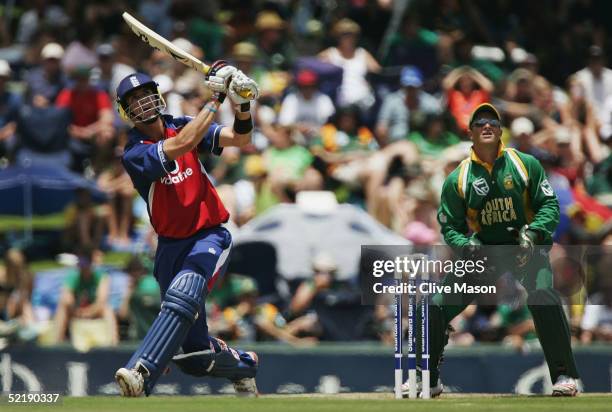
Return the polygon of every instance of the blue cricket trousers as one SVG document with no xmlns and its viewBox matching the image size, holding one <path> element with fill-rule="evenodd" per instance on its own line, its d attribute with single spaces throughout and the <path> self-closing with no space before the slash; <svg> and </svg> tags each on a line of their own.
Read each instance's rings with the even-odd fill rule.
<svg viewBox="0 0 612 412">
<path fill-rule="evenodd" d="M 232 241 L 230 232 L 224 226 L 218 226 L 202 230 L 190 237 L 185 239 L 158 238 L 158 245 L 155 258 L 154 275 L 160 287 L 162 302 L 168 288 L 178 273 L 187 270 L 198 273 L 205 277 L 207 281 L 206 294 L 211 290 L 216 280 L 223 276 L 228 264 Z M 199 315 L 182 345 L 182 349 L 186 353 L 210 349 L 208 329 L 204 304 L 200 309 Z"/>
</svg>

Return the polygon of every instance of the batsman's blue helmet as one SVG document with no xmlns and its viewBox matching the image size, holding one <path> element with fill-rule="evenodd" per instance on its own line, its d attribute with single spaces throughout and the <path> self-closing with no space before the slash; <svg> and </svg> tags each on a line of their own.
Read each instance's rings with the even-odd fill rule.
<svg viewBox="0 0 612 412">
<path fill-rule="evenodd" d="M 117 108 L 121 117 L 125 120 L 130 120 L 136 122 L 147 122 L 157 117 L 165 107 L 165 102 L 158 88 L 158 84 L 149 76 L 143 73 L 133 73 L 121 80 L 116 90 L 117 102 Z M 140 99 L 131 106 L 128 103 L 127 98 L 132 92 L 145 87 L 153 91 L 152 96 Z M 135 109 L 141 107 L 140 114 L 135 114 Z M 152 108 L 145 109 L 142 107 L 147 104 Z"/>
</svg>

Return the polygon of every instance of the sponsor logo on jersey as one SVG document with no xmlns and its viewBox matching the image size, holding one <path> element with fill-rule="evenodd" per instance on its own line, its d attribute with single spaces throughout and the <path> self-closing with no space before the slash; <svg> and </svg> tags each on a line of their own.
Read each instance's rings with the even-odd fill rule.
<svg viewBox="0 0 612 412">
<path fill-rule="evenodd" d="M 489 191 L 489 187 L 487 182 L 485 178 L 481 177 L 480 177 L 473 182 L 473 187 L 476 193 L 481 196 L 485 196 L 487 195 Z"/>
<path fill-rule="evenodd" d="M 540 187 L 541 189 L 544 194 L 549 197 L 554 196 L 554 191 L 549 182 L 547 179 L 545 179 L 541 182 Z"/>
<path fill-rule="evenodd" d="M 162 184 L 169 185 L 178 184 L 184 181 L 189 177 L 193 175 L 193 168 L 188 168 L 184 171 L 178 170 L 171 175 L 167 175 L 161 178 L 160 180 Z"/>
<path fill-rule="evenodd" d="M 504 178 L 503 183 L 505 189 L 508 190 L 512 190 L 514 187 L 513 179 L 511 174 L 507 174 Z"/>
<path fill-rule="evenodd" d="M 502 223 L 511 222 L 517 220 L 517 215 L 515 210 L 514 210 L 512 197 L 505 197 L 501 198 L 496 198 L 489 200 L 488 199 L 480 213 L 481 224 L 487 226 L 497 223 Z"/>
</svg>

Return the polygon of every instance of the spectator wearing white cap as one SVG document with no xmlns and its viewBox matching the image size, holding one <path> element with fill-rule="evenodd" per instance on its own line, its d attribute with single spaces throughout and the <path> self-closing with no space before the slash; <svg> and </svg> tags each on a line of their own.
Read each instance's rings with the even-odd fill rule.
<svg viewBox="0 0 612 412">
<path fill-rule="evenodd" d="M 516 148 L 520 151 L 527 153 L 529 153 L 532 146 L 531 138 L 534 131 L 534 127 L 533 123 L 529 118 L 525 117 L 520 117 L 513 120 L 511 124 L 511 130 L 512 138 Z"/>
<path fill-rule="evenodd" d="M 67 85 L 67 79 L 61 67 L 60 62 L 64 55 L 64 49 L 60 44 L 53 42 L 49 42 L 43 47 L 40 55 L 41 65 L 32 69 L 26 76 L 28 102 L 31 102 L 35 96 L 39 96 L 39 100 L 44 98 L 44 103 L 47 105 L 53 103 L 59 93 Z"/>
<path fill-rule="evenodd" d="M 4 60 L 0 60 L 0 157 L 10 155 L 15 143 L 14 135 L 16 128 L 16 119 L 19 108 L 21 104 L 20 97 L 6 90 L 6 85 L 11 75 L 11 69 L 9 63 Z"/>
<path fill-rule="evenodd" d="M 381 146 L 406 138 L 411 130 L 411 125 L 418 125 L 423 122 L 427 114 L 433 114 L 441 112 L 441 106 L 439 100 L 422 90 L 423 78 L 419 69 L 414 66 L 407 66 L 402 69 L 400 76 L 400 81 L 401 89 L 386 96 L 383 101 L 376 126 L 376 134 Z"/>
<path fill-rule="evenodd" d="M 549 158 L 551 156 L 546 151 L 538 146 L 538 143 L 550 137 L 551 133 L 549 130 L 546 130 L 536 133 L 534 124 L 528 117 L 519 117 L 514 119 L 510 126 L 511 136 L 512 137 L 511 146 L 524 153 L 530 154 L 539 159 Z"/>
</svg>

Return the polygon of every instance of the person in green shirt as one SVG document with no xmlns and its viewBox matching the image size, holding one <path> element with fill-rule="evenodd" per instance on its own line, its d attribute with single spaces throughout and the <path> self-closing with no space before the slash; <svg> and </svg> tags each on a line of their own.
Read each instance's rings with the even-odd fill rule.
<svg viewBox="0 0 612 412">
<path fill-rule="evenodd" d="M 118 318 L 128 324 L 128 338 L 142 340 L 160 311 L 161 299 L 159 287 L 153 275 L 153 263 L 148 257 L 135 255 L 130 257 L 124 270 L 128 276 L 128 280 L 127 287 L 120 306 L 118 310 Z"/>
<path fill-rule="evenodd" d="M 268 169 L 272 174 L 282 175 L 284 179 L 293 180 L 298 180 L 302 178 L 306 171 L 313 161 L 313 157 L 309 151 L 302 146 L 291 143 L 289 145 L 281 144 L 270 148 L 264 153 L 264 157 L 267 163 Z M 284 130 L 280 133 L 291 133 Z"/>
<path fill-rule="evenodd" d="M 443 115 L 438 113 L 431 113 L 426 116 L 424 132 L 414 131 L 408 135 L 408 140 L 413 142 L 417 147 L 420 154 L 425 157 L 430 158 L 437 158 L 441 157 L 443 151 L 447 148 L 461 142 L 460 138 L 445 127 L 445 120 Z"/>
<path fill-rule="evenodd" d="M 110 285 L 110 278 L 104 272 L 93 266 L 93 248 L 84 245 L 78 253 L 78 269 L 71 271 L 65 279 L 61 295 L 55 315 L 56 335 L 57 342 L 63 342 L 66 338 L 69 323 L 72 318 L 91 319 L 97 319 L 101 318 L 110 323 L 113 332 L 112 341 L 115 345 L 118 340 L 118 335 L 115 315 L 109 303 Z"/>
<path fill-rule="evenodd" d="M 283 126 L 278 124 L 273 127 L 268 127 L 265 132 L 271 144 L 263 154 L 263 158 L 266 170 L 267 178 L 273 193 L 280 202 L 289 202 L 293 201 L 297 192 L 303 190 L 319 190 L 322 186 L 322 176 L 312 165 L 314 157 L 309 150 L 294 141 L 295 128 L 291 126 Z"/>
<path fill-rule="evenodd" d="M 524 304 L 518 307 L 506 303 L 498 305 L 495 315 L 499 321 L 499 328 L 506 333 L 503 339 L 503 343 L 518 350 L 522 351 L 533 341 L 538 337 L 535 333 L 533 321 L 530 312 Z"/>
<path fill-rule="evenodd" d="M 553 396 L 576 396 L 578 375 L 570 343 L 570 330 L 557 292 L 553 287 L 553 277 L 548 255 L 554 231 L 559 221 L 559 204 L 542 166 L 534 157 L 503 146 L 501 142 L 501 117 L 493 105 L 484 102 L 474 110 L 469 120 L 469 136 L 473 143 L 471 154 L 444 180 L 438 218 L 445 241 L 453 249 L 466 252 L 468 258 L 486 261 L 484 275 L 461 278 L 449 273 L 441 283 L 455 290 L 454 284 L 482 280 L 492 285 L 504 272 L 511 271 L 528 293 L 527 303 L 548 365 L 553 385 Z M 429 311 L 431 386 L 431 396 L 439 395 L 443 389 L 439 376 L 439 363 L 448 337 L 446 333 L 449 322 L 478 296 L 460 292 L 452 294 L 437 294 L 433 296 Z M 514 247 L 486 248 L 482 245 L 514 245 Z M 461 297 L 461 303 L 455 302 L 456 297 Z M 493 253 L 499 249 L 503 253 Z"/>
</svg>

